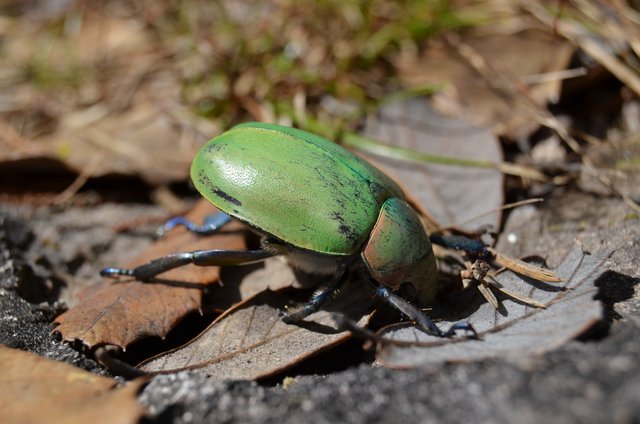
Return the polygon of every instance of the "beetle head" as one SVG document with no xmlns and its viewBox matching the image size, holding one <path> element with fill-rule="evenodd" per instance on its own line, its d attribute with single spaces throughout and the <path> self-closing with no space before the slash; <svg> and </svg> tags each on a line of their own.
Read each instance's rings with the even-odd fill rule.
<svg viewBox="0 0 640 424">
<path fill-rule="evenodd" d="M 375 225 L 361 255 L 371 276 L 379 283 L 396 290 L 404 283 L 409 283 L 414 286 L 418 299 L 421 303 L 426 304 L 434 298 L 437 291 L 437 271 L 434 254 L 427 234 L 417 214 L 404 200 L 393 198 L 387 200 L 382 207 Z"/>
</svg>

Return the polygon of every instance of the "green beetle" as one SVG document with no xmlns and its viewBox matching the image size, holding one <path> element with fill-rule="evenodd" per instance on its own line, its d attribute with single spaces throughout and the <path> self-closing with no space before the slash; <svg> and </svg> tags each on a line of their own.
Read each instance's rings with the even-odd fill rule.
<svg viewBox="0 0 640 424">
<path fill-rule="evenodd" d="M 474 331 L 467 323 L 459 323 L 444 333 L 419 310 L 394 293 L 403 283 L 412 285 L 420 303 L 429 303 L 437 293 L 437 267 L 429 238 L 418 215 L 406 201 L 399 186 L 371 164 L 324 138 L 298 129 L 266 123 L 247 123 L 236 126 L 208 142 L 198 153 L 191 166 L 191 178 L 197 190 L 211 203 L 230 216 L 247 224 L 264 237 L 262 249 L 243 251 L 206 250 L 169 255 L 133 269 L 107 268 L 102 271 L 103 276 L 128 275 L 145 281 L 170 269 L 190 263 L 198 265 L 237 265 L 257 262 L 276 255 L 284 255 L 292 266 L 309 273 L 335 276 L 331 284 L 315 294 L 305 306 L 292 313 L 282 312 L 285 322 L 299 321 L 322 307 L 347 279 L 350 269 L 356 266 L 364 267 L 379 296 L 418 323 L 424 331 L 446 337 L 459 329 Z M 179 219 L 166 225 L 185 224 L 194 232 L 208 232 L 219 225 L 210 223 L 203 228 Z"/>
</svg>

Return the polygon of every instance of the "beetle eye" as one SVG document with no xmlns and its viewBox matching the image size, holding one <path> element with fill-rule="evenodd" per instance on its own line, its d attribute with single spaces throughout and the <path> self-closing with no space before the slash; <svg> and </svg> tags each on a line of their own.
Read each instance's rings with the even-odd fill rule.
<svg viewBox="0 0 640 424">
<path fill-rule="evenodd" d="M 373 181 L 369 181 L 369 186 L 370 190 L 374 196 L 378 193 L 379 193 L 385 190 L 381 185 Z"/>
</svg>

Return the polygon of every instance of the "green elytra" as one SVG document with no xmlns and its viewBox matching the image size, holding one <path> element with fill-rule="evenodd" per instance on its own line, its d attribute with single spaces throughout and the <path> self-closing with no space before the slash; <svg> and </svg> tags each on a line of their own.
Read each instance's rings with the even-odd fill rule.
<svg viewBox="0 0 640 424">
<path fill-rule="evenodd" d="M 208 142 L 195 157 L 191 169 L 191 177 L 197 190 L 210 202 L 223 211 L 268 235 L 297 248 L 328 255 L 343 256 L 360 254 L 372 277 L 381 284 L 394 289 L 407 282 L 414 285 L 422 301 L 430 301 L 437 291 L 435 260 L 428 237 L 417 214 L 405 201 L 402 191 L 395 182 L 369 163 L 327 139 L 301 130 L 272 124 L 246 123 L 237 126 Z"/>
</svg>

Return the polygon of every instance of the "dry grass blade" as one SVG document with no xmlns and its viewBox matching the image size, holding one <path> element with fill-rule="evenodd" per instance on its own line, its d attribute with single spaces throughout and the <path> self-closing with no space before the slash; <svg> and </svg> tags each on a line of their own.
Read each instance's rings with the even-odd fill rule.
<svg viewBox="0 0 640 424">
<path fill-rule="evenodd" d="M 495 296 L 491 291 L 488 286 L 483 283 L 485 282 L 479 282 L 478 287 L 478 289 L 483 296 L 496 310 L 500 308 L 500 304 L 499 302 Z"/>
<path fill-rule="evenodd" d="M 489 277 L 485 280 L 486 284 L 494 288 L 509 297 L 513 299 L 521 302 L 528 305 L 538 308 L 546 308 L 546 305 L 531 298 L 520 294 L 513 291 L 505 288 L 496 281 L 493 277 Z"/>
<path fill-rule="evenodd" d="M 504 174 L 533 180 L 541 182 L 549 182 L 550 178 L 546 175 L 534 167 L 513 163 L 504 162 L 496 163 L 496 168 Z"/>
<path fill-rule="evenodd" d="M 487 248 L 494 256 L 494 260 L 497 264 L 521 275 L 522 275 L 546 282 L 560 282 L 564 281 L 562 278 L 558 277 L 554 271 L 533 265 L 518 259 L 512 258 L 498 252 L 492 248 Z"/>
</svg>

